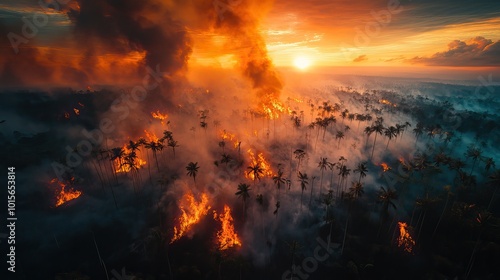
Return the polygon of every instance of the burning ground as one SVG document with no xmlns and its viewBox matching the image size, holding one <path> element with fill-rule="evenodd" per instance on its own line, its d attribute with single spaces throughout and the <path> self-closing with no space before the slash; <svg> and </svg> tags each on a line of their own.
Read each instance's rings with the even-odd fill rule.
<svg viewBox="0 0 500 280">
<path fill-rule="evenodd" d="M 406 95 L 396 91 L 374 90 L 361 92 L 344 85 L 316 88 L 285 88 L 280 98 L 270 103 L 256 102 L 260 97 L 250 88 L 232 88 L 220 93 L 199 81 L 200 87 L 177 87 L 167 105 L 138 103 L 123 120 L 111 108 L 121 91 L 108 89 L 58 93 L 28 92 L 3 92 L 2 127 L 3 159 L 19 168 L 19 220 L 19 272 L 31 278 L 31 273 L 64 279 L 85 275 L 99 279 L 126 266 L 126 272 L 139 278 L 196 279 L 202 277 L 232 279 L 235 275 L 253 273 L 264 279 L 280 278 L 296 264 L 296 274 L 304 259 L 313 255 L 317 236 L 323 239 L 332 254 L 310 275 L 316 279 L 328 279 L 332 274 L 367 279 L 382 277 L 396 278 L 400 270 L 393 263 L 421 277 L 432 274 L 485 276 L 496 273 L 491 262 L 498 249 L 497 221 L 498 201 L 496 195 L 498 150 L 493 144 L 499 136 L 495 130 L 484 134 L 498 119 L 498 115 L 455 109 L 445 101 L 448 97 L 438 94 Z M 103 118 L 112 119 L 116 129 L 86 153 L 80 142 L 90 138 L 83 130 L 92 132 Z M 81 164 L 68 167 L 67 154 L 81 153 Z M 443 107 L 461 120 L 458 126 L 456 118 L 443 119 Z M 28 260 L 36 252 L 45 262 L 36 265 Z"/>
</svg>

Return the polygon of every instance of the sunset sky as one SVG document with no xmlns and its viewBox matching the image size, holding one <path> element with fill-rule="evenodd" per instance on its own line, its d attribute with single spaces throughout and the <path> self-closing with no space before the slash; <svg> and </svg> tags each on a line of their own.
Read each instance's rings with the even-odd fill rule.
<svg viewBox="0 0 500 280">
<path fill-rule="evenodd" d="M 485 0 L 470 1 L 432 0 L 406 1 L 380 0 L 323 0 L 259 1 L 231 0 L 229 10 L 237 14 L 244 7 L 268 51 L 268 56 L 277 68 L 290 67 L 302 64 L 303 68 L 311 70 L 327 67 L 359 67 L 370 70 L 375 74 L 386 68 L 396 73 L 402 69 L 412 69 L 417 72 L 474 72 L 498 73 L 500 66 L 500 2 Z M 33 75 L 46 68 L 60 68 L 58 74 L 51 74 L 57 82 L 74 70 L 73 76 L 80 76 L 79 71 L 92 67 L 109 74 L 112 67 L 119 66 L 122 70 L 109 80 L 120 80 L 120 76 L 132 75 L 133 67 L 127 67 L 145 60 L 144 46 L 137 46 L 136 39 L 153 45 L 156 39 L 153 32 L 146 40 L 146 35 L 118 36 L 110 36 L 106 43 L 108 28 L 105 24 L 108 20 L 115 21 L 122 10 L 110 10 L 94 3 L 102 3 L 107 1 L 64 1 L 67 5 L 45 10 L 49 19 L 33 37 L 18 45 L 19 53 L 14 55 L 10 33 L 21 35 L 24 22 L 21 18 L 33 19 L 33 15 L 43 11 L 37 0 L 7 0 L 0 3 L 0 54 L 0 81 L 14 78 L 4 78 L 16 72 L 14 65 L 32 65 L 31 58 L 40 69 L 33 71 Z M 186 58 L 188 67 L 204 66 L 230 68 L 240 63 L 241 56 L 235 55 L 245 46 L 240 43 L 234 45 L 231 31 L 223 33 L 207 23 L 209 18 L 214 19 L 217 15 L 220 21 L 224 21 L 224 13 L 208 11 L 224 0 L 162 1 L 149 1 L 167 12 L 173 18 L 167 20 L 151 11 L 133 12 L 134 21 L 142 22 L 138 15 L 167 26 L 170 20 L 181 23 L 179 28 L 187 33 L 182 35 L 181 44 L 189 45 L 189 49 L 179 60 Z M 168 42 L 168 49 L 172 41 L 159 39 L 157 49 L 160 54 L 163 43 Z M 102 15 L 92 17 L 93 10 L 98 5 Z M 81 5 L 88 6 L 86 18 L 80 9 Z M 127 9 L 134 10 L 134 5 L 130 4 Z M 100 40 L 92 39 L 96 33 Z M 90 77 L 89 70 L 85 70 L 86 75 Z"/>
</svg>

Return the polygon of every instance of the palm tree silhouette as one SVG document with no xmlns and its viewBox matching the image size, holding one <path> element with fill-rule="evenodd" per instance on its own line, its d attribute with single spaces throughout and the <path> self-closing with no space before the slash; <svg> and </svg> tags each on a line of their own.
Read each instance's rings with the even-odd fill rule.
<svg viewBox="0 0 500 280">
<path fill-rule="evenodd" d="M 469 146 L 465 154 L 467 158 L 472 158 L 473 160 L 473 162 L 469 176 L 470 175 L 472 175 L 473 170 L 475 166 L 477 160 L 481 158 L 482 151 L 474 146 Z"/>
<path fill-rule="evenodd" d="M 286 183 L 285 177 L 284 179 L 283 176 L 283 172 L 281 168 L 279 168 L 278 171 L 277 175 L 273 176 L 273 181 L 277 188 L 278 193 L 278 197 L 279 197 L 279 193 L 280 191 L 281 185 L 285 185 Z"/>
<path fill-rule="evenodd" d="M 245 220 L 246 214 L 246 203 L 247 199 L 250 197 L 249 191 L 250 193 L 251 189 L 249 185 L 244 183 L 240 183 L 237 188 L 238 191 L 234 194 L 243 199 L 243 216 L 244 220 Z"/>
<path fill-rule="evenodd" d="M 366 176 L 366 172 L 368 172 L 365 161 L 360 163 L 358 163 L 356 167 L 353 171 L 355 173 L 359 173 L 360 176 L 359 177 L 358 183 L 361 183 L 361 178 L 365 177 Z"/>
<path fill-rule="evenodd" d="M 423 133 L 424 125 L 419 122 L 413 130 L 413 132 L 416 138 L 415 139 L 415 143 L 417 143 L 418 139 Z"/>
<path fill-rule="evenodd" d="M 179 144 L 178 146 L 178 141 L 172 140 L 174 139 L 169 139 L 167 145 L 172 148 L 174 157 L 174 160 L 176 156 L 175 149 L 176 148 L 180 146 Z"/>
<path fill-rule="evenodd" d="M 387 150 L 390 141 L 392 138 L 397 137 L 398 133 L 397 132 L 397 128 L 393 126 L 390 126 L 384 130 L 384 134 L 388 139 L 386 147 Z"/>
<path fill-rule="evenodd" d="M 297 171 L 300 169 L 300 164 L 303 159 L 306 155 L 306 153 L 301 149 L 297 149 L 293 152 L 294 154 L 296 159 L 298 160 Z"/>
<path fill-rule="evenodd" d="M 378 134 L 382 135 L 383 131 L 384 131 L 384 127 L 382 123 L 380 122 L 376 122 L 375 124 L 371 126 L 371 129 L 372 133 L 375 133 L 375 136 L 372 150 L 371 157 L 372 158 L 373 158 L 374 148 L 375 150 L 375 145 L 377 137 Z"/>
<path fill-rule="evenodd" d="M 299 171 L 298 174 L 298 178 L 300 182 L 301 188 L 301 205 L 300 209 L 302 209 L 303 194 L 304 190 L 306 190 L 308 182 L 308 177 L 306 173 L 304 173 L 304 174 Z"/>
<path fill-rule="evenodd" d="M 323 175 L 324 171 L 329 165 L 328 159 L 325 157 L 320 157 L 320 162 L 319 160 L 318 166 L 320 169 L 321 170 L 320 185 L 319 195 L 321 196 L 322 187 L 323 179 Z"/>
<path fill-rule="evenodd" d="M 397 208 L 393 200 L 397 200 L 398 196 L 395 190 L 392 190 L 389 188 L 386 189 L 382 186 L 381 185 L 378 196 L 378 201 L 382 203 L 382 209 L 384 214 L 385 212 L 385 215 L 388 215 L 389 207 L 390 205 L 393 209 Z"/>
<path fill-rule="evenodd" d="M 196 185 L 196 176 L 197 174 L 199 169 L 198 162 L 192 163 L 194 162 L 189 162 L 187 166 L 186 165 L 187 174 L 188 176 L 193 177 L 194 182 Z"/>
<path fill-rule="evenodd" d="M 335 138 L 338 140 L 338 148 L 339 150 L 340 144 L 341 139 L 345 138 L 344 137 L 344 133 L 341 131 L 337 131 Z"/>
<path fill-rule="evenodd" d="M 262 167 L 260 162 L 257 162 L 247 167 L 248 171 L 247 172 L 248 175 L 252 174 L 253 176 L 253 183 L 255 187 L 255 181 L 258 180 L 260 181 L 261 177 L 264 173 L 264 169 Z M 260 184 L 259 185 L 259 192 L 260 190 Z"/>
</svg>

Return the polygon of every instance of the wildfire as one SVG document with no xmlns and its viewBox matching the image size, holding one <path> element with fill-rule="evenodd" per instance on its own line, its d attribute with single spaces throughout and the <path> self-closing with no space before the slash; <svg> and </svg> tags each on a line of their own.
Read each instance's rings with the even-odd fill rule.
<svg viewBox="0 0 500 280">
<path fill-rule="evenodd" d="M 164 125 L 165 125 L 165 121 L 168 117 L 168 115 L 166 114 L 162 114 L 158 109 L 156 112 L 152 112 L 151 114 L 154 119 L 156 119 L 160 120 L 161 124 Z"/>
<path fill-rule="evenodd" d="M 159 140 L 159 139 L 152 131 L 151 133 L 146 130 L 144 130 L 144 131 L 146 135 L 147 140 L 151 142 L 158 142 Z"/>
<path fill-rule="evenodd" d="M 389 164 L 382 162 L 384 163 L 382 163 L 379 165 L 383 168 L 383 172 L 386 172 L 392 169 L 387 165 Z"/>
<path fill-rule="evenodd" d="M 259 153 L 256 158 L 255 155 L 251 149 L 250 148 L 247 152 L 250 160 L 250 163 L 252 166 L 258 164 L 261 168 L 263 172 L 262 173 L 264 177 L 273 177 L 274 174 L 269 163 L 265 158 L 263 154 L 264 153 Z M 253 172 L 249 172 L 251 173 L 245 172 L 245 177 L 249 179 L 254 180 L 255 178 Z"/>
<path fill-rule="evenodd" d="M 201 201 L 199 202 L 196 201 L 193 194 L 189 192 L 189 194 L 184 195 L 180 202 L 179 207 L 182 213 L 179 218 L 179 226 L 174 226 L 174 234 L 170 242 L 172 243 L 178 240 L 188 232 L 197 223 L 198 223 L 203 216 L 207 215 L 211 207 L 208 203 L 208 196 L 204 192 L 201 196 Z"/>
<path fill-rule="evenodd" d="M 291 114 L 292 110 L 289 108 L 284 106 L 279 100 L 275 99 L 272 99 L 267 102 L 263 103 L 263 111 L 267 116 L 270 119 L 278 119 L 281 114 L 284 113 Z"/>
<path fill-rule="evenodd" d="M 73 108 L 74 113 L 77 115 L 81 114 L 80 113 L 80 110 L 76 108 Z"/>
<path fill-rule="evenodd" d="M 415 244 L 415 242 L 411 236 L 408 230 L 408 226 L 406 223 L 402 222 L 398 222 L 400 233 L 400 234 L 398 238 L 398 247 L 402 247 L 406 252 L 411 253 Z"/>
<path fill-rule="evenodd" d="M 118 158 L 113 161 L 113 162 L 116 173 L 120 173 L 124 172 L 127 173 L 131 171 L 131 166 L 126 164 L 122 164 L 123 162 L 123 160 L 121 160 Z M 137 157 L 134 162 L 134 165 L 139 168 L 141 166 L 145 165 L 147 162 L 144 160 Z M 131 153 L 129 152 L 133 152 L 131 150 L 127 148 L 127 145 L 125 145 L 121 148 L 123 148 L 124 152 L 125 155 Z"/>
<path fill-rule="evenodd" d="M 238 246 L 242 245 L 241 241 L 235 231 L 233 223 L 233 219 L 231 215 L 231 211 L 230 206 L 224 205 L 224 212 L 218 215 L 214 210 L 214 219 L 221 222 L 221 229 L 217 233 L 217 237 L 219 246 L 219 250 L 225 250 L 231 247 Z"/>
<path fill-rule="evenodd" d="M 61 182 L 56 179 L 52 179 L 49 183 L 53 184 L 57 182 L 58 184 L 61 188 L 60 192 L 57 194 L 56 198 L 56 202 L 55 206 L 58 207 L 63 204 L 71 200 L 78 198 L 82 193 L 81 191 L 75 190 L 71 188 L 72 189 L 66 190 L 67 185 Z"/>
</svg>

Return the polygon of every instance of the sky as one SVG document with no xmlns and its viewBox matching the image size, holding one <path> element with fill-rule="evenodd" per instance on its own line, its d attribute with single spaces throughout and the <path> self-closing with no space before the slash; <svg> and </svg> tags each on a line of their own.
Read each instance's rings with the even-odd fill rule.
<svg viewBox="0 0 500 280">
<path fill-rule="evenodd" d="M 442 76 L 474 79 L 478 73 L 500 73 L 500 2 L 485 0 L 468 1 L 433 0 L 310 0 L 267 1 L 244 0 L 205 0 L 177 1 L 148 0 L 140 3 L 90 0 L 62 0 L 46 8 L 33 0 L 7 0 L 0 3 L 0 83 L 11 85 L 24 85 L 50 83 L 54 85 L 76 81 L 80 83 L 125 83 L 145 65 L 154 68 L 155 64 L 166 64 L 167 71 L 176 73 L 200 67 L 245 68 L 246 58 L 256 54 L 252 50 L 258 49 L 257 54 L 277 68 L 305 71 L 332 67 L 341 72 L 396 75 L 403 72 L 425 73 L 429 76 Z M 37 20 L 36 32 L 29 28 Z"/>
</svg>

